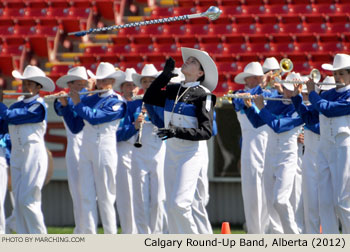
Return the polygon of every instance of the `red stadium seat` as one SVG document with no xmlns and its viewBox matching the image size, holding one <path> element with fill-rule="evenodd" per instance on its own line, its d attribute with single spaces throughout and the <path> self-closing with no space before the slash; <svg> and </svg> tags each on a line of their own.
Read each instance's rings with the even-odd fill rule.
<svg viewBox="0 0 350 252">
<path fill-rule="evenodd" d="M 39 7 L 35 8 L 31 7 L 32 8 L 27 8 L 25 11 L 25 16 L 30 17 L 46 17 L 47 15 L 48 9 Z"/>
<path fill-rule="evenodd" d="M 35 26 L 15 26 L 14 33 L 14 35 L 21 36 L 28 36 L 36 34 L 36 30 Z"/>
<path fill-rule="evenodd" d="M 69 16 L 69 8 L 55 7 L 57 8 L 49 7 L 47 11 L 47 16 L 56 17 L 56 18 L 67 17 Z"/>
<path fill-rule="evenodd" d="M 106 53 L 110 54 L 114 54 L 129 53 L 131 52 L 131 47 L 128 43 L 127 45 L 117 45 L 109 46 L 107 51 L 109 51 Z"/>
<path fill-rule="evenodd" d="M 242 44 L 238 43 L 236 44 L 228 43 L 224 43 L 224 54 L 230 54 L 243 53 L 247 52 L 247 46 L 246 44 Z"/>
<path fill-rule="evenodd" d="M 304 19 L 304 32 L 315 33 L 324 33 L 328 32 L 328 26 L 327 28 L 326 18 L 325 20 L 324 16 L 318 15 L 311 15 L 309 16 L 305 16 Z"/>
<path fill-rule="evenodd" d="M 286 4 L 282 3 L 278 3 L 278 4 L 269 5 L 265 5 L 266 11 L 266 13 L 268 13 L 272 15 L 276 15 L 287 14 L 291 11 L 289 11 L 289 6 Z"/>
<path fill-rule="evenodd" d="M 114 20 L 115 16 L 115 3 L 114 1 L 106 0 L 96 0 L 96 6 L 98 13 L 99 13 L 105 18 L 109 20 Z"/>
<path fill-rule="evenodd" d="M 123 36 L 136 35 L 141 33 L 141 28 L 139 27 L 129 27 L 131 28 L 120 29 L 117 31 L 119 36 Z"/>
<path fill-rule="evenodd" d="M 149 25 L 147 26 L 142 26 L 141 29 L 141 34 L 156 35 L 156 36 L 163 35 L 164 29 L 163 25 Z"/>
<path fill-rule="evenodd" d="M 282 16 L 280 26 L 281 33 L 282 32 L 295 34 L 293 33 L 301 33 L 305 30 L 304 29 L 301 18 L 298 16 Z"/>
<path fill-rule="evenodd" d="M 208 34 L 209 30 L 209 25 L 205 25 L 199 24 L 197 25 L 193 24 L 191 25 L 187 25 L 187 34 L 192 35 L 204 35 Z"/>
<path fill-rule="evenodd" d="M 212 34 L 232 34 L 233 30 L 233 28 L 232 24 L 218 24 L 214 25 L 213 24 L 209 25 L 209 33 Z"/>
<path fill-rule="evenodd" d="M 152 53 L 154 50 L 154 46 L 151 44 L 131 44 L 131 52 L 134 53 L 139 54 Z"/>
<path fill-rule="evenodd" d="M 196 5 L 196 1 L 190 0 L 177 0 L 178 5 L 182 7 L 194 6 Z"/>
<path fill-rule="evenodd" d="M 200 6 L 208 7 L 213 6 L 218 6 L 220 1 L 220 0 L 219 1 L 215 0 L 201 0 L 199 1 L 198 1 L 197 5 Z"/>
<path fill-rule="evenodd" d="M 70 1 L 68 0 L 48 0 L 49 7 L 50 6 L 55 7 L 66 8 L 70 6 Z"/>
<path fill-rule="evenodd" d="M 242 7 L 239 5 L 234 6 L 236 5 L 232 6 L 226 6 L 223 8 L 222 9 L 222 15 L 232 15 L 230 16 L 242 15 L 243 11 L 242 12 Z"/>
<path fill-rule="evenodd" d="M 68 72 L 68 70 L 75 66 L 71 65 L 54 65 L 51 69 L 51 73 L 55 74 L 59 74 L 64 75 Z"/>
<path fill-rule="evenodd" d="M 178 52 L 180 48 L 179 49 L 175 43 L 172 44 L 155 44 L 154 47 L 154 52 L 159 53 L 174 53 Z"/>
<path fill-rule="evenodd" d="M 73 17 L 86 19 L 88 18 L 91 13 L 92 15 L 92 9 L 90 8 L 77 8 L 71 7 L 69 10 L 69 15 Z"/>
<path fill-rule="evenodd" d="M 108 46 L 104 45 L 105 46 L 90 46 L 85 48 L 84 53 L 86 55 L 93 55 L 106 54 L 108 50 Z"/>
<path fill-rule="evenodd" d="M 174 7 L 174 10 L 173 15 L 176 16 L 180 16 L 184 15 L 193 14 L 197 12 L 197 9 L 194 7 Z"/>
<path fill-rule="evenodd" d="M 219 44 L 216 43 L 212 44 L 200 44 L 200 50 L 208 52 L 210 54 L 222 54 L 224 50 L 224 48 L 222 44 Z"/>
<path fill-rule="evenodd" d="M 12 7 L 14 8 L 5 7 L 2 12 L 2 16 L 7 17 L 20 17 L 25 15 L 25 8 Z"/>
<path fill-rule="evenodd" d="M 155 7 L 152 11 L 151 16 L 152 18 L 169 17 L 173 16 L 174 14 L 174 8 L 172 7 Z"/>
<path fill-rule="evenodd" d="M 26 50 L 25 45 L 20 45 L 16 44 L 12 45 L 4 44 L 2 47 L 1 55 L 7 55 L 18 56 L 22 55 L 22 53 Z"/>
<path fill-rule="evenodd" d="M 164 25 L 164 34 L 169 35 L 176 35 L 176 36 L 180 35 L 184 35 L 188 32 L 187 31 L 186 25 L 182 24 L 166 24 L 168 25 Z"/>
<path fill-rule="evenodd" d="M 289 11 L 290 13 L 301 14 L 309 14 L 313 13 L 313 9 L 311 4 L 309 4 L 306 2 L 307 3 L 299 4 L 290 4 L 289 7 Z"/>
<path fill-rule="evenodd" d="M 7 27 L 9 26 L 0 26 L 0 35 L 3 36 L 12 35 L 14 32 L 14 28 L 13 26 Z"/>
<path fill-rule="evenodd" d="M 2 75 L 6 75 L 11 76 L 12 71 L 15 69 L 17 69 L 15 61 L 11 55 L 5 55 L 1 53 L 0 56 L 0 65 L 1 73 Z M 0 47 L 1 49 L 1 45 Z"/>
<path fill-rule="evenodd" d="M 313 7 L 313 11 L 314 13 L 323 14 L 328 14 L 337 13 L 337 8 L 335 4 L 331 4 L 327 3 L 328 4 L 314 4 Z"/>
<path fill-rule="evenodd" d="M 340 14 L 336 14 L 334 15 L 329 15 L 326 17 L 328 22 L 328 28 L 329 32 L 334 34 L 336 33 L 340 33 L 349 32 L 350 30 L 350 26 L 349 17 L 346 15 Z"/>
<path fill-rule="evenodd" d="M 37 55 L 40 57 L 46 57 L 50 56 L 48 54 L 49 48 L 51 48 L 50 41 L 48 35 L 42 36 L 44 35 L 35 35 L 29 37 L 30 47 L 31 45 L 31 50 Z"/>
<path fill-rule="evenodd" d="M 264 14 L 266 13 L 266 9 L 263 4 L 258 4 L 260 5 L 254 5 L 242 6 L 242 13 L 245 14 L 253 14 L 255 15 Z"/>
<path fill-rule="evenodd" d="M 338 12 L 343 13 L 350 13 L 350 6 L 348 1 L 347 3 L 337 4 L 336 5 Z"/>
<path fill-rule="evenodd" d="M 59 27 L 57 26 L 49 26 L 37 25 L 36 28 L 36 33 L 39 34 L 52 37 L 56 36 L 57 32 L 59 31 Z"/>
</svg>

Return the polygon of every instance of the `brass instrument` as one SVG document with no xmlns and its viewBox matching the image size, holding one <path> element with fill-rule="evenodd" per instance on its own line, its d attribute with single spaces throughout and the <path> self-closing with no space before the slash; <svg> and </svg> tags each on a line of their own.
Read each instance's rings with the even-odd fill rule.
<svg viewBox="0 0 350 252">
<path fill-rule="evenodd" d="M 343 83 L 319 83 L 320 79 L 321 79 L 321 75 L 319 70 L 317 69 L 312 69 L 309 75 L 305 76 L 312 80 L 315 84 L 320 85 L 332 85 L 341 86 L 345 86 L 345 84 Z M 305 84 L 308 82 L 306 81 L 288 81 L 282 80 L 278 78 L 276 78 L 276 82 L 283 84 L 283 83 L 296 84 Z"/>
<path fill-rule="evenodd" d="M 276 72 L 272 74 L 271 79 L 268 83 L 267 85 L 268 87 L 272 87 L 274 82 L 277 82 L 274 80 L 279 79 L 281 79 L 277 77 L 280 76 L 284 74 L 292 71 L 294 67 L 293 63 L 290 59 L 286 58 L 283 58 L 280 62 L 279 67 L 280 65 L 280 69 L 275 71 Z"/>
</svg>

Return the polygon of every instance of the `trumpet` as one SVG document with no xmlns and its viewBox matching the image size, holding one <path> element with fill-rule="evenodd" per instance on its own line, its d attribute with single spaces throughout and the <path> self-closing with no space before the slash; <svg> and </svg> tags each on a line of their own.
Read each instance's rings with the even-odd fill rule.
<svg viewBox="0 0 350 252">
<path fill-rule="evenodd" d="M 252 99 L 255 98 L 251 95 L 247 95 L 231 94 L 225 94 L 224 97 L 230 99 L 234 98 L 237 99 Z M 291 99 L 287 98 L 273 97 L 262 97 L 265 99 L 263 100 L 280 101 L 291 102 Z"/>
<path fill-rule="evenodd" d="M 271 87 L 275 81 L 275 79 L 279 79 L 278 76 L 279 76 L 292 71 L 294 67 L 293 63 L 290 59 L 286 58 L 283 58 L 280 62 L 279 64 L 280 68 L 279 70 L 275 71 L 276 72 L 272 74 L 271 79 L 268 83 L 267 86 Z"/>
<path fill-rule="evenodd" d="M 307 77 L 312 80 L 315 84 L 320 85 L 332 85 L 341 86 L 345 86 L 345 84 L 343 83 L 323 83 L 325 82 L 319 83 L 319 82 L 321 78 L 321 75 L 319 70 L 317 69 L 312 69 L 309 75 L 303 76 L 306 77 Z M 292 84 L 305 84 L 308 82 L 306 81 L 289 81 L 281 80 L 280 78 L 276 78 L 276 82 L 283 84 L 285 83 Z"/>
<path fill-rule="evenodd" d="M 79 95 L 93 94 L 100 93 L 104 93 L 110 90 L 106 89 L 103 89 L 105 90 L 96 90 L 81 92 L 79 92 Z M 68 97 L 70 96 L 68 94 L 56 95 L 58 94 L 53 94 L 51 95 L 47 95 L 43 97 L 46 99 L 52 99 Z"/>
</svg>

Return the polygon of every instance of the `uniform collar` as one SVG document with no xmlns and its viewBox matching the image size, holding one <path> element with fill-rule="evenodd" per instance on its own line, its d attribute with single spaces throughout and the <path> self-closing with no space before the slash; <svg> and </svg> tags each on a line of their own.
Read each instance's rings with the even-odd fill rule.
<svg viewBox="0 0 350 252">
<path fill-rule="evenodd" d="M 112 89 L 108 90 L 108 91 L 101 94 L 100 93 L 100 97 L 106 97 L 111 95 L 114 94 L 114 93 L 113 89 Z"/>
<path fill-rule="evenodd" d="M 194 82 L 189 82 L 185 83 L 183 82 L 182 81 L 181 86 L 185 88 L 192 87 L 199 85 L 200 85 L 200 82 L 198 81 Z"/>
<path fill-rule="evenodd" d="M 338 93 L 344 92 L 350 89 L 350 85 L 348 85 L 341 88 L 337 89 L 336 88 L 336 92 L 340 92 Z"/>
<path fill-rule="evenodd" d="M 29 103 L 37 99 L 38 97 L 39 99 L 39 94 L 38 94 L 34 96 L 29 98 L 23 99 L 24 104 L 25 103 Z"/>
</svg>

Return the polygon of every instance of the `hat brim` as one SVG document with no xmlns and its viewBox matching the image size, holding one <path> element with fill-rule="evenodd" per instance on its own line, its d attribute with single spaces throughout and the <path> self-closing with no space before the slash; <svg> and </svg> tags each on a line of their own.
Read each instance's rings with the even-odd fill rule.
<svg viewBox="0 0 350 252">
<path fill-rule="evenodd" d="M 139 86 L 137 87 L 142 88 L 141 81 L 142 78 L 146 77 L 150 77 L 157 78 L 159 74 L 159 71 L 157 74 L 151 75 L 143 75 L 135 73 L 132 74 L 132 79 L 136 86 Z"/>
<path fill-rule="evenodd" d="M 191 48 L 181 47 L 183 62 L 186 62 L 187 59 L 192 56 L 198 60 L 203 68 L 205 74 L 205 78 L 202 82 L 201 85 L 202 85 L 207 88 L 212 92 L 217 87 L 218 81 L 218 72 L 217 67 L 215 63 L 211 57 L 206 53 L 200 50 L 195 49 Z"/>
<path fill-rule="evenodd" d="M 333 65 L 326 63 L 327 64 L 323 64 L 321 65 L 322 69 L 330 71 L 335 71 L 343 69 L 350 69 L 350 66 L 344 67 L 333 68 Z"/>
<path fill-rule="evenodd" d="M 55 85 L 53 81 L 48 77 L 44 76 L 35 76 L 28 78 L 29 77 L 24 77 L 19 71 L 15 70 L 13 71 L 12 72 L 12 76 L 15 78 L 23 80 L 30 80 L 38 83 L 42 85 L 41 91 L 44 91 L 51 92 L 55 90 Z"/>
<path fill-rule="evenodd" d="M 274 69 L 276 68 L 267 68 L 263 67 L 262 70 L 263 68 L 263 73 L 265 74 L 270 71 L 273 71 L 280 70 L 280 68 Z"/>
<path fill-rule="evenodd" d="M 87 80 L 81 77 L 77 76 L 70 75 L 67 75 L 63 76 L 58 79 L 57 79 L 56 83 L 59 87 L 63 88 L 67 88 L 68 87 L 67 83 L 70 82 L 78 80 L 83 80 L 87 81 Z"/>
<path fill-rule="evenodd" d="M 283 85 L 282 83 L 283 87 L 290 91 L 294 91 L 294 85 L 290 83 L 283 83 Z"/>
<path fill-rule="evenodd" d="M 94 74 L 89 70 L 87 70 L 87 74 L 92 78 L 96 80 L 103 79 L 111 78 L 115 79 L 115 83 L 113 85 L 113 89 L 117 90 L 118 89 L 119 89 L 121 84 L 124 82 L 125 82 L 126 75 L 124 72 L 119 70 L 113 73 L 107 75 L 99 76 L 98 76 Z"/>
<path fill-rule="evenodd" d="M 246 78 L 249 77 L 254 76 L 256 76 L 250 73 L 248 73 L 242 72 L 235 76 L 234 81 L 235 83 L 242 84 L 246 84 L 245 81 Z"/>
</svg>

